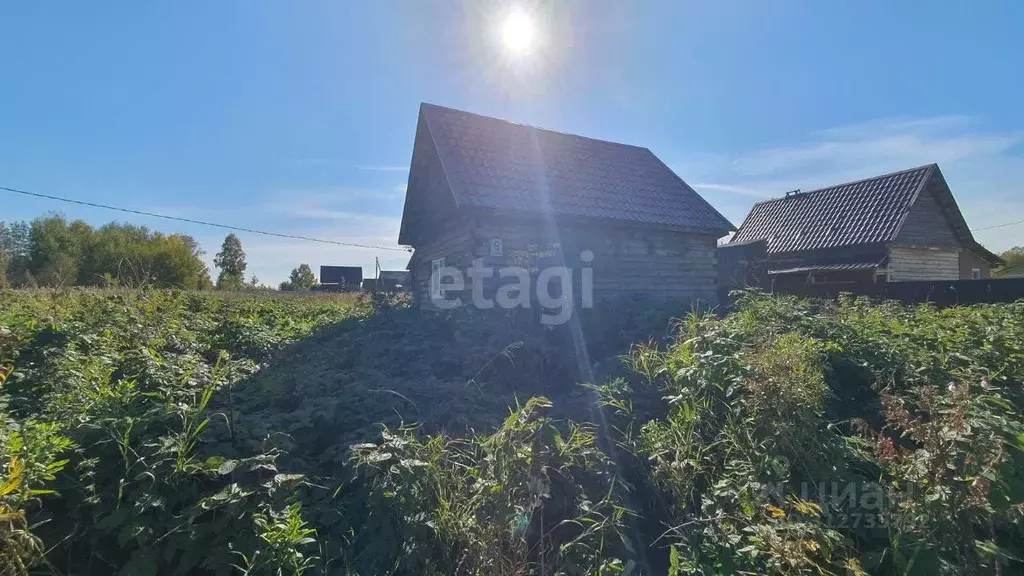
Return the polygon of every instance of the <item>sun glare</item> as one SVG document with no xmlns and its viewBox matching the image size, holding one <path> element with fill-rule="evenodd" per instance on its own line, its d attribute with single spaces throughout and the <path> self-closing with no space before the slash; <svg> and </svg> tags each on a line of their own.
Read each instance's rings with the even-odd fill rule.
<svg viewBox="0 0 1024 576">
<path fill-rule="evenodd" d="M 534 23 L 529 16 L 520 11 L 509 13 L 502 25 L 501 32 L 501 40 L 507 51 L 514 55 L 524 55 L 530 52 L 535 42 L 535 28 Z"/>
</svg>

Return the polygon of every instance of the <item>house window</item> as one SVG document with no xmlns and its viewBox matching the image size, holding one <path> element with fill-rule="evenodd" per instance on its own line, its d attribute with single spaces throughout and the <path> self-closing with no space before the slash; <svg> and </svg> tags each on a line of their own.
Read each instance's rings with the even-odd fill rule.
<svg viewBox="0 0 1024 576">
<path fill-rule="evenodd" d="M 445 297 L 441 282 L 441 272 L 445 265 L 445 256 L 431 261 L 431 275 L 430 279 L 431 293 L 431 297 L 437 299 Z"/>
<path fill-rule="evenodd" d="M 981 279 L 981 270 L 978 268 L 972 268 L 971 275 L 972 279 Z"/>
<path fill-rule="evenodd" d="M 881 270 L 876 271 L 875 280 L 876 283 L 888 283 L 888 275 L 887 271 Z"/>
<path fill-rule="evenodd" d="M 490 241 L 490 256 L 503 256 L 503 244 L 501 238 L 495 238 Z"/>
</svg>

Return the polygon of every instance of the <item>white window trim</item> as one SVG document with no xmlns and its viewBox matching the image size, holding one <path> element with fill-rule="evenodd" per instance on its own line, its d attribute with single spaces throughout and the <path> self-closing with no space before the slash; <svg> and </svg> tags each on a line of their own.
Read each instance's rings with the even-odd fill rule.
<svg viewBox="0 0 1024 576">
<path fill-rule="evenodd" d="M 978 279 L 982 279 L 981 270 L 978 268 L 972 268 L 971 273 L 971 278 L 976 280 Z"/>
</svg>

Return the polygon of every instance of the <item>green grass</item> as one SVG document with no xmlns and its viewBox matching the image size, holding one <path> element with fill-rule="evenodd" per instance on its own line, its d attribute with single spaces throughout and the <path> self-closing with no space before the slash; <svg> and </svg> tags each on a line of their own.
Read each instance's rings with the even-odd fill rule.
<svg viewBox="0 0 1024 576">
<path fill-rule="evenodd" d="M 939 309 L 849 300 L 831 304 L 745 294 L 729 315 L 714 316 L 669 303 L 622 301 L 580 315 L 592 367 L 580 367 L 570 328 L 544 329 L 531 316 L 461 310 L 442 315 L 350 295 L 286 295 L 76 290 L 0 291 L 0 574 L 649 574 L 678 573 L 935 574 L 1012 573 L 1022 568 L 1024 477 L 1021 383 L 1024 379 L 1024 303 Z"/>
</svg>

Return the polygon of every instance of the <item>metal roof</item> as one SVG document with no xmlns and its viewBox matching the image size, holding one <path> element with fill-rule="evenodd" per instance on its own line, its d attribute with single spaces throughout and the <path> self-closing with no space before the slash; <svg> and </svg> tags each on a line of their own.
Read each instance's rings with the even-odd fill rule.
<svg viewBox="0 0 1024 576">
<path fill-rule="evenodd" d="M 791 252 L 890 242 L 898 235 L 902 222 L 918 192 L 922 189 L 935 165 L 929 165 L 894 173 L 760 202 L 755 205 L 734 237 L 735 242 L 763 239 L 768 241 L 768 253 Z"/>
<path fill-rule="evenodd" d="M 458 207 L 481 208 L 604 220 L 712 234 L 720 236 L 734 229 L 733 225 L 651 152 L 645 148 L 552 131 L 430 104 L 422 104 L 421 113 Z"/>
<path fill-rule="evenodd" d="M 342 266 L 320 265 L 320 284 L 338 284 L 342 283 L 359 285 L 362 281 L 362 267 L 356 266 Z"/>
<path fill-rule="evenodd" d="M 756 203 L 730 242 L 746 242 L 763 239 L 768 242 L 768 254 L 791 253 L 884 244 L 895 241 L 915 201 L 931 182 L 936 191 L 937 199 L 951 229 L 961 244 L 992 263 L 1000 262 L 999 258 L 980 245 L 973 237 L 937 164 L 931 164 L 806 192 L 791 193 L 783 197 Z"/>
</svg>

